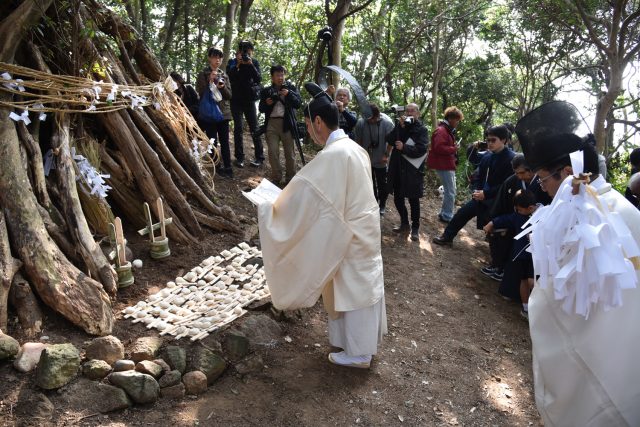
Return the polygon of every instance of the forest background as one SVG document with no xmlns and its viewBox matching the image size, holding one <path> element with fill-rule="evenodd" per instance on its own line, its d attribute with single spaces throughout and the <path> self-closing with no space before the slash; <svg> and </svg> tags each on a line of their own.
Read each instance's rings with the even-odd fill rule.
<svg viewBox="0 0 640 427">
<path fill-rule="evenodd" d="M 106 4 L 131 22 L 157 55 L 166 71 L 177 70 L 190 82 L 206 64 L 206 49 L 210 46 L 222 47 L 227 57 L 233 54 L 239 40 L 250 39 L 256 47 L 255 56 L 262 64 L 263 81 L 269 83 L 268 69 L 271 64 L 282 64 L 288 69 L 290 78 L 298 87 L 317 76 L 322 62 L 326 64 L 326 50 L 317 37 L 318 30 L 327 24 L 333 27 L 333 62 L 354 75 L 371 101 L 381 105 L 383 111 L 395 104 L 418 103 L 431 130 L 446 106 L 456 105 L 464 111 L 466 118 L 459 131 L 463 146 L 481 138 L 483 129 L 492 124 L 515 122 L 533 108 L 553 99 L 566 99 L 574 102 L 587 118 L 587 124 L 596 137 L 599 151 L 607 157 L 611 181 L 620 190 L 626 185 L 628 152 L 640 141 L 640 59 L 640 1 L 547 0 L 532 2 L 524 0 L 478 1 L 454 0 L 443 2 L 420 0 L 381 1 L 377 0 L 298 1 L 293 0 L 107 0 Z"/>
</svg>

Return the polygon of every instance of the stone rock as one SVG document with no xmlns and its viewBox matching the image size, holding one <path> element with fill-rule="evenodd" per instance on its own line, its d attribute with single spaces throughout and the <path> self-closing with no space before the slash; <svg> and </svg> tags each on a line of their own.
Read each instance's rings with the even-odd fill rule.
<svg viewBox="0 0 640 427">
<path fill-rule="evenodd" d="M 164 373 L 171 371 L 171 367 L 162 359 L 155 359 L 152 361 L 162 367 Z"/>
<path fill-rule="evenodd" d="M 159 387 L 164 388 L 174 386 L 180 383 L 182 375 L 180 371 L 175 370 L 165 373 L 159 380 Z"/>
<path fill-rule="evenodd" d="M 14 362 L 14 368 L 20 372 L 24 373 L 32 371 L 37 365 L 41 356 L 42 350 L 49 346 L 49 344 L 33 342 L 23 344 Z"/>
<path fill-rule="evenodd" d="M 60 395 L 60 399 L 66 408 L 76 411 L 83 411 L 89 409 L 104 413 L 125 409 L 132 406 L 132 402 L 123 389 L 111 385 L 89 380 L 85 378 L 81 378 L 65 388 L 64 392 Z"/>
<path fill-rule="evenodd" d="M 207 376 L 203 372 L 197 371 L 192 371 L 185 374 L 182 378 L 182 382 L 185 387 L 185 393 L 189 395 L 199 395 L 207 390 Z"/>
<path fill-rule="evenodd" d="M 209 386 L 223 373 L 226 368 L 227 364 L 223 358 L 209 350 L 203 347 L 196 347 L 191 357 L 190 370 L 203 372 L 206 375 Z"/>
<path fill-rule="evenodd" d="M 134 343 L 130 350 L 130 357 L 134 362 L 138 362 L 144 360 L 151 360 L 155 359 L 158 352 L 162 344 L 162 339 L 158 337 L 143 337 L 137 339 Z"/>
<path fill-rule="evenodd" d="M 93 339 L 87 347 L 85 353 L 86 359 L 94 359 L 106 361 L 110 365 L 121 359 L 124 359 L 124 347 L 120 340 L 114 336 L 110 335 L 108 336 L 100 337 Z"/>
<path fill-rule="evenodd" d="M 142 373 L 148 374 L 152 376 L 157 379 L 162 375 L 163 371 L 161 366 L 153 362 L 148 360 L 143 360 L 145 361 L 138 362 L 135 367 L 135 370 Z"/>
<path fill-rule="evenodd" d="M 164 388 L 161 389 L 161 395 L 163 398 L 174 399 L 179 399 L 185 397 L 185 388 L 184 384 L 180 382 L 179 384 Z"/>
<path fill-rule="evenodd" d="M 5 360 L 14 358 L 18 353 L 20 349 L 20 343 L 12 337 L 3 333 L 0 330 L 0 360 Z"/>
<path fill-rule="evenodd" d="M 25 422 L 24 424 L 29 425 L 31 424 L 36 425 L 45 424 L 42 422 L 51 420 L 55 412 L 55 408 L 52 402 L 43 394 L 39 392 L 35 392 L 28 389 L 24 389 L 20 393 L 15 411 L 16 415 L 27 418 L 29 422 Z"/>
<path fill-rule="evenodd" d="M 88 361 L 83 364 L 82 369 L 83 375 L 90 379 L 96 380 L 101 379 L 107 376 L 111 371 L 111 366 L 106 361 L 102 360 L 93 359 Z"/>
<path fill-rule="evenodd" d="M 107 377 L 110 383 L 123 389 L 124 389 L 134 402 L 142 404 L 155 402 L 158 398 L 160 389 L 158 383 L 152 376 L 134 371 L 126 371 L 122 372 L 114 372 Z"/>
<path fill-rule="evenodd" d="M 251 346 L 264 347 L 275 347 L 279 342 L 283 334 L 282 328 L 277 322 L 267 315 L 262 314 L 260 315 L 252 316 L 248 317 L 240 327 L 240 331 L 247 337 L 251 345 Z"/>
<path fill-rule="evenodd" d="M 182 348 L 178 346 L 168 346 L 164 349 L 163 356 L 163 360 L 165 360 L 172 370 L 177 370 L 184 374 L 186 367 L 186 351 Z"/>
<path fill-rule="evenodd" d="M 76 347 L 71 344 L 57 344 L 49 346 L 43 351 L 38 366 L 36 378 L 36 382 L 38 386 L 44 389 L 56 389 L 70 382 L 77 374 L 80 364 L 80 356 Z"/>
<path fill-rule="evenodd" d="M 241 332 L 237 331 L 229 331 L 226 335 L 223 346 L 226 357 L 230 360 L 239 360 L 246 356 L 249 352 L 249 341 L 245 335 Z"/>
<path fill-rule="evenodd" d="M 136 365 L 134 361 L 126 359 L 122 359 L 117 361 L 113 364 L 114 372 L 118 372 L 125 371 L 134 370 Z"/>
<path fill-rule="evenodd" d="M 260 355 L 253 355 L 235 364 L 235 368 L 237 372 L 241 375 L 245 375 L 253 373 L 261 372 L 264 368 L 264 363 Z"/>
</svg>

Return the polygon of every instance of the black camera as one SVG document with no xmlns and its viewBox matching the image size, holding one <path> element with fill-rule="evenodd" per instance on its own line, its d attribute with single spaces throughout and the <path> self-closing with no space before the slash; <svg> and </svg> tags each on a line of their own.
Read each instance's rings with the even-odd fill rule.
<svg viewBox="0 0 640 427">
<path fill-rule="evenodd" d="M 242 61 L 246 62 L 250 61 L 249 50 L 253 50 L 253 46 L 251 42 L 247 41 L 241 41 L 239 44 L 239 49 L 241 52 L 241 57 Z"/>
<path fill-rule="evenodd" d="M 488 149 L 488 145 L 487 141 L 479 141 L 478 140 L 477 145 L 479 151 L 483 151 Z"/>
<path fill-rule="evenodd" d="M 406 125 L 411 125 L 415 123 L 415 118 L 411 116 L 406 116 L 404 119 L 405 126 Z"/>
<path fill-rule="evenodd" d="M 331 40 L 333 38 L 332 29 L 330 26 L 327 26 L 318 31 L 318 39 L 327 42 Z"/>
</svg>

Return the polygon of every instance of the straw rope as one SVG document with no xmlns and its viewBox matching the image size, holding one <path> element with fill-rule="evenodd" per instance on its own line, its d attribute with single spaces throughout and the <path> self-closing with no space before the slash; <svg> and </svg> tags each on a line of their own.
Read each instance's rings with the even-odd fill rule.
<svg viewBox="0 0 640 427">
<path fill-rule="evenodd" d="M 182 101 L 174 92 L 173 81 L 169 76 L 163 84 L 159 82 L 148 85 L 120 85 L 108 82 L 92 80 L 88 78 L 52 74 L 17 65 L 0 62 L 0 91 L 15 95 L 19 95 L 19 99 L 0 100 L 0 106 L 40 113 L 53 112 L 60 112 L 90 114 L 98 114 L 114 112 L 121 109 L 151 107 L 156 109 L 165 116 L 180 138 L 180 143 L 194 155 L 203 173 L 210 177 L 212 190 L 215 190 L 213 180 L 216 165 L 221 161 L 219 147 L 211 147 L 209 138 L 199 126 Z M 102 69 L 97 73 L 106 75 L 107 69 Z"/>
</svg>

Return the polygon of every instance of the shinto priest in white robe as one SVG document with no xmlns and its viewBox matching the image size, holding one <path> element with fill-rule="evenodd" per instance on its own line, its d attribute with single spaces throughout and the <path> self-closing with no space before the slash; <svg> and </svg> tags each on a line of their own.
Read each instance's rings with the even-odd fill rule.
<svg viewBox="0 0 640 427">
<path fill-rule="evenodd" d="M 533 350 L 533 364 L 536 404 L 546 426 L 612 427 L 619 426 L 640 426 L 640 289 L 634 286 L 638 278 L 639 258 L 620 256 L 620 245 L 606 249 L 608 235 L 607 227 L 574 226 L 565 231 L 553 230 L 564 220 L 568 212 L 578 217 L 588 211 L 583 203 L 584 187 L 580 196 L 571 196 L 571 176 L 562 184 L 551 205 L 541 209 L 553 209 L 557 205 L 557 211 L 538 224 L 542 234 L 548 233 L 547 241 L 541 241 L 534 224 L 531 246 L 537 273 L 548 278 L 542 287 L 539 280 L 529 299 L 529 319 Z M 640 243 L 640 212 L 600 177 L 589 185 L 599 201 L 590 205 L 606 209 L 613 214 L 612 224 L 620 219 L 626 226 L 627 249 Z M 592 252 L 593 258 L 584 262 L 581 274 L 574 271 L 568 275 L 558 271 L 556 276 L 545 270 L 556 261 L 559 269 L 568 264 L 566 259 L 602 249 L 608 253 Z M 622 275 L 619 287 L 611 282 L 604 283 L 604 277 L 611 272 Z M 586 283 L 593 283 L 597 286 L 585 293 L 578 288 Z M 592 303 L 595 294 L 606 303 Z M 556 257 L 544 252 L 560 249 Z M 561 285 L 562 276 L 570 278 Z M 584 214 L 583 219 L 594 218 Z"/>
<path fill-rule="evenodd" d="M 370 160 L 365 150 L 349 138 L 340 129 L 331 133 L 323 150 L 296 175 L 280 194 L 274 203 L 265 202 L 258 206 L 259 229 L 266 276 L 274 306 L 279 309 L 294 309 L 313 306 L 321 295 L 329 317 L 329 336 L 331 344 L 342 349 L 351 356 L 376 354 L 378 342 L 386 331 L 386 314 L 385 309 L 379 209 L 373 193 Z"/>
</svg>

